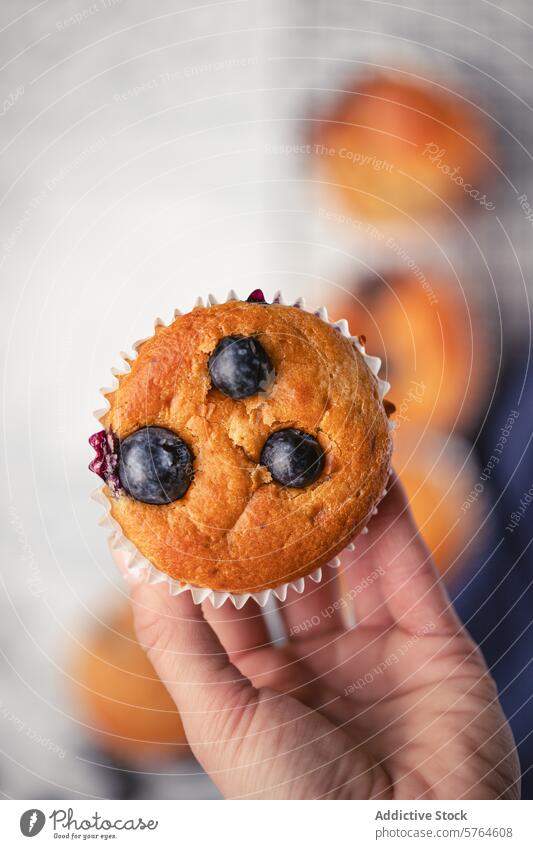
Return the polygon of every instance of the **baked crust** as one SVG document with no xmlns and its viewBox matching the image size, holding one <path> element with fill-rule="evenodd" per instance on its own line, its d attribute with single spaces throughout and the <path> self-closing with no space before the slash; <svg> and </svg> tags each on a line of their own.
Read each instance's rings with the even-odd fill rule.
<svg viewBox="0 0 533 849">
<path fill-rule="evenodd" d="M 233 301 L 205 308 L 199 307 L 165 327 L 158 327 L 153 337 L 142 344 L 128 374 L 119 377 L 119 387 L 107 395 L 111 407 L 100 421 L 121 440 L 143 426 L 156 425 L 173 430 L 187 442 L 194 455 L 194 480 L 183 498 L 167 505 L 147 505 L 121 493 L 116 498 L 106 486 L 112 514 L 126 535 L 149 561 L 176 580 L 219 591 L 256 592 L 305 576 L 332 558 L 365 526 L 386 485 L 390 470 L 391 440 L 387 417 L 378 393 L 378 383 L 353 342 L 315 315 L 294 307 Z M 211 386 L 207 365 L 209 356 L 223 336 L 257 334 L 275 369 L 275 379 L 267 391 L 242 400 L 230 399 Z M 299 428 L 315 436 L 326 451 L 325 469 L 318 481 L 303 489 L 283 488 L 258 461 L 265 439 L 274 431 L 289 427 Z"/>
</svg>

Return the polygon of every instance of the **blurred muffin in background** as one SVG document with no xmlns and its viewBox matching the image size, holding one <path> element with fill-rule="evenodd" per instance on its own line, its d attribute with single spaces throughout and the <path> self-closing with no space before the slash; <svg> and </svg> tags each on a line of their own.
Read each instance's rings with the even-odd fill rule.
<svg viewBox="0 0 533 849">
<path fill-rule="evenodd" d="M 366 278 L 353 288 L 353 294 L 346 293 L 340 297 L 331 314 L 347 318 L 351 333 L 362 334 L 366 337 L 368 349 L 383 359 L 382 374 L 394 386 L 395 420 L 399 427 L 411 423 L 420 429 L 428 425 L 446 431 L 457 428 L 465 432 L 483 417 L 488 387 L 495 363 L 491 351 L 489 322 L 472 297 L 461 290 L 458 282 L 437 273 L 423 273 L 419 268 L 419 274 L 394 271 Z"/>
<path fill-rule="evenodd" d="M 486 501 L 481 480 L 482 474 L 472 453 L 470 445 L 463 439 L 430 431 L 423 435 L 414 428 L 399 428 L 395 454 L 395 469 L 405 487 L 415 520 L 432 554 L 438 568 L 448 581 L 455 580 L 468 566 L 479 550 L 485 534 L 483 519 L 486 514 Z"/>
<path fill-rule="evenodd" d="M 124 762 L 156 762 L 190 754 L 180 717 L 171 698 L 136 639 L 130 605 L 123 600 L 112 615 L 80 637 L 72 659 L 72 677 L 75 682 L 75 701 L 87 731 L 102 750 Z"/>
<path fill-rule="evenodd" d="M 490 194 L 491 177 L 496 173 L 493 141 L 480 111 L 465 98 L 443 85 L 420 79 L 407 71 L 376 73 L 363 78 L 336 102 L 328 115 L 313 125 L 313 161 L 319 178 L 340 196 L 346 208 L 368 219 L 381 220 L 413 217 L 416 221 L 429 213 L 446 213 L 448 204 L 455 210 L 466 204 L 477 204 L 490 210 L 495 207 Z"/>
</svg>

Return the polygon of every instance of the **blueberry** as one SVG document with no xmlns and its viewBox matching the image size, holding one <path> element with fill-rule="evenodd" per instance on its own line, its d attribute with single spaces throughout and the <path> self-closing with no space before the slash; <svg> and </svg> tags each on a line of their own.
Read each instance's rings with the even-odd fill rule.
<svg viewBox="0 0 533 849">
<path fill-rule="evenodd" d="M 184 441 L 176 434 L 169 430 L 159 427 L 144 427 L 121 441 L 119 448 L 119 473 L 121 484 L 128 494 L 137 500 L 144 503 L 158 505 L 167 504 L 183 497 L 192 481 L 193 473 L 192 465 L 194 456 Z"/>
<path fill-rule="evenodd" d="M 213 385 L 224 394 L 235 399 L 240 399 L 248 397 L 267 387 L 273 370 L 267 354 L 262 346 L 254 336 L 227 336 L 221 340 L 209 358 L 208 368 Z"/>
<path fill-rule="evenodd" d="M 317 440 L 312 436 L 300 430 L 290 428 L 274 432 L 268 437 L 261 452 L 260 463 L 268 468 L 274 480 L 285 486 L 300 488 L 307 486 L 316 481 L 321 475 L 324 465 L 324 452 Z"/>
</svg>

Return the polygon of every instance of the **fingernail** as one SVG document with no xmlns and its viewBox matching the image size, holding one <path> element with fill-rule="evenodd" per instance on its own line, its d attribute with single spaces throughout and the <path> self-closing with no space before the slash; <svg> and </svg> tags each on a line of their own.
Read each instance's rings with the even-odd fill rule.
<svg viewBox="0 0 533 849">
<path fill-rule="evenodd" d="M 127 565 L 128 561 L 128 553 L 122 550 L 116 550 L 110 547 L 112 557 L 122 577 L 129 587 L 132 588 L 144 582 L 144 571 L 138 567 L 133 567 L 131 568 Z"/>
</svg>

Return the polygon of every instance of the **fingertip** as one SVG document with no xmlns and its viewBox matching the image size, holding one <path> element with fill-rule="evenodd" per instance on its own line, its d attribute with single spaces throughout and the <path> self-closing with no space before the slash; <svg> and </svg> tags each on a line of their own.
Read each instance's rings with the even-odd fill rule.
<svg viewBox="0 0 533 849">
<path fill-rule="evenodd" d="M 404 487 L 400 479 L 394 470 L 391 473 L 387 486 L 385 495 L 378 507 L 377 517 L 382 518 L 400 517 L 404 515 L 412 521 L 408 498 Z"/>
<path fill-rule="evenodd" d="M 144 581 L 134 584 L 131 589 L 130 597 L 136 621 L 157 620 L 162 625 L 171 627 L 183 623 L 204 621 L 200 605 L 196 605 L 188 591 L 173 596 L 169 591 L 169 587 L 167 583 L 153 584 Z"/>
<path fill-rule="evenodd" d="M 112 558 L 121 576 L 129 588 L 131 589 L 145 581 L 145 571 L 136 567 L 130 567 L 128 564 L 130 555 L 125 551 L 121 549 L 115 549 L 109 542 L 109 547 Z"/>
<path fill-rule="evenodd" d="M 269 637 L 262 610 L 255 601 L 250 600 L 239 610 L 229 600 L 219 608 L 214 608 L 212 604 L 206 600 L 202 604 L 204 618 L 211 625 L 232 661 L 236 662 L 245 653 L 257 648 L 266 646 L 269 642 Z"/>
<path fill-rule="evenodd" d="M 390 480 L 388 491 L 379 508 L 374 527 L 370 526 L 367 544 L 383 571 L 380 581 L 383 600 L 393 620 L 409 632 L 416 633 L 426 629 L 432 633 L 455 633 L 460 625 L 439 575 L 430 552 L 415 522 L 404 487 L 394 471 Z"/>
</svg>

